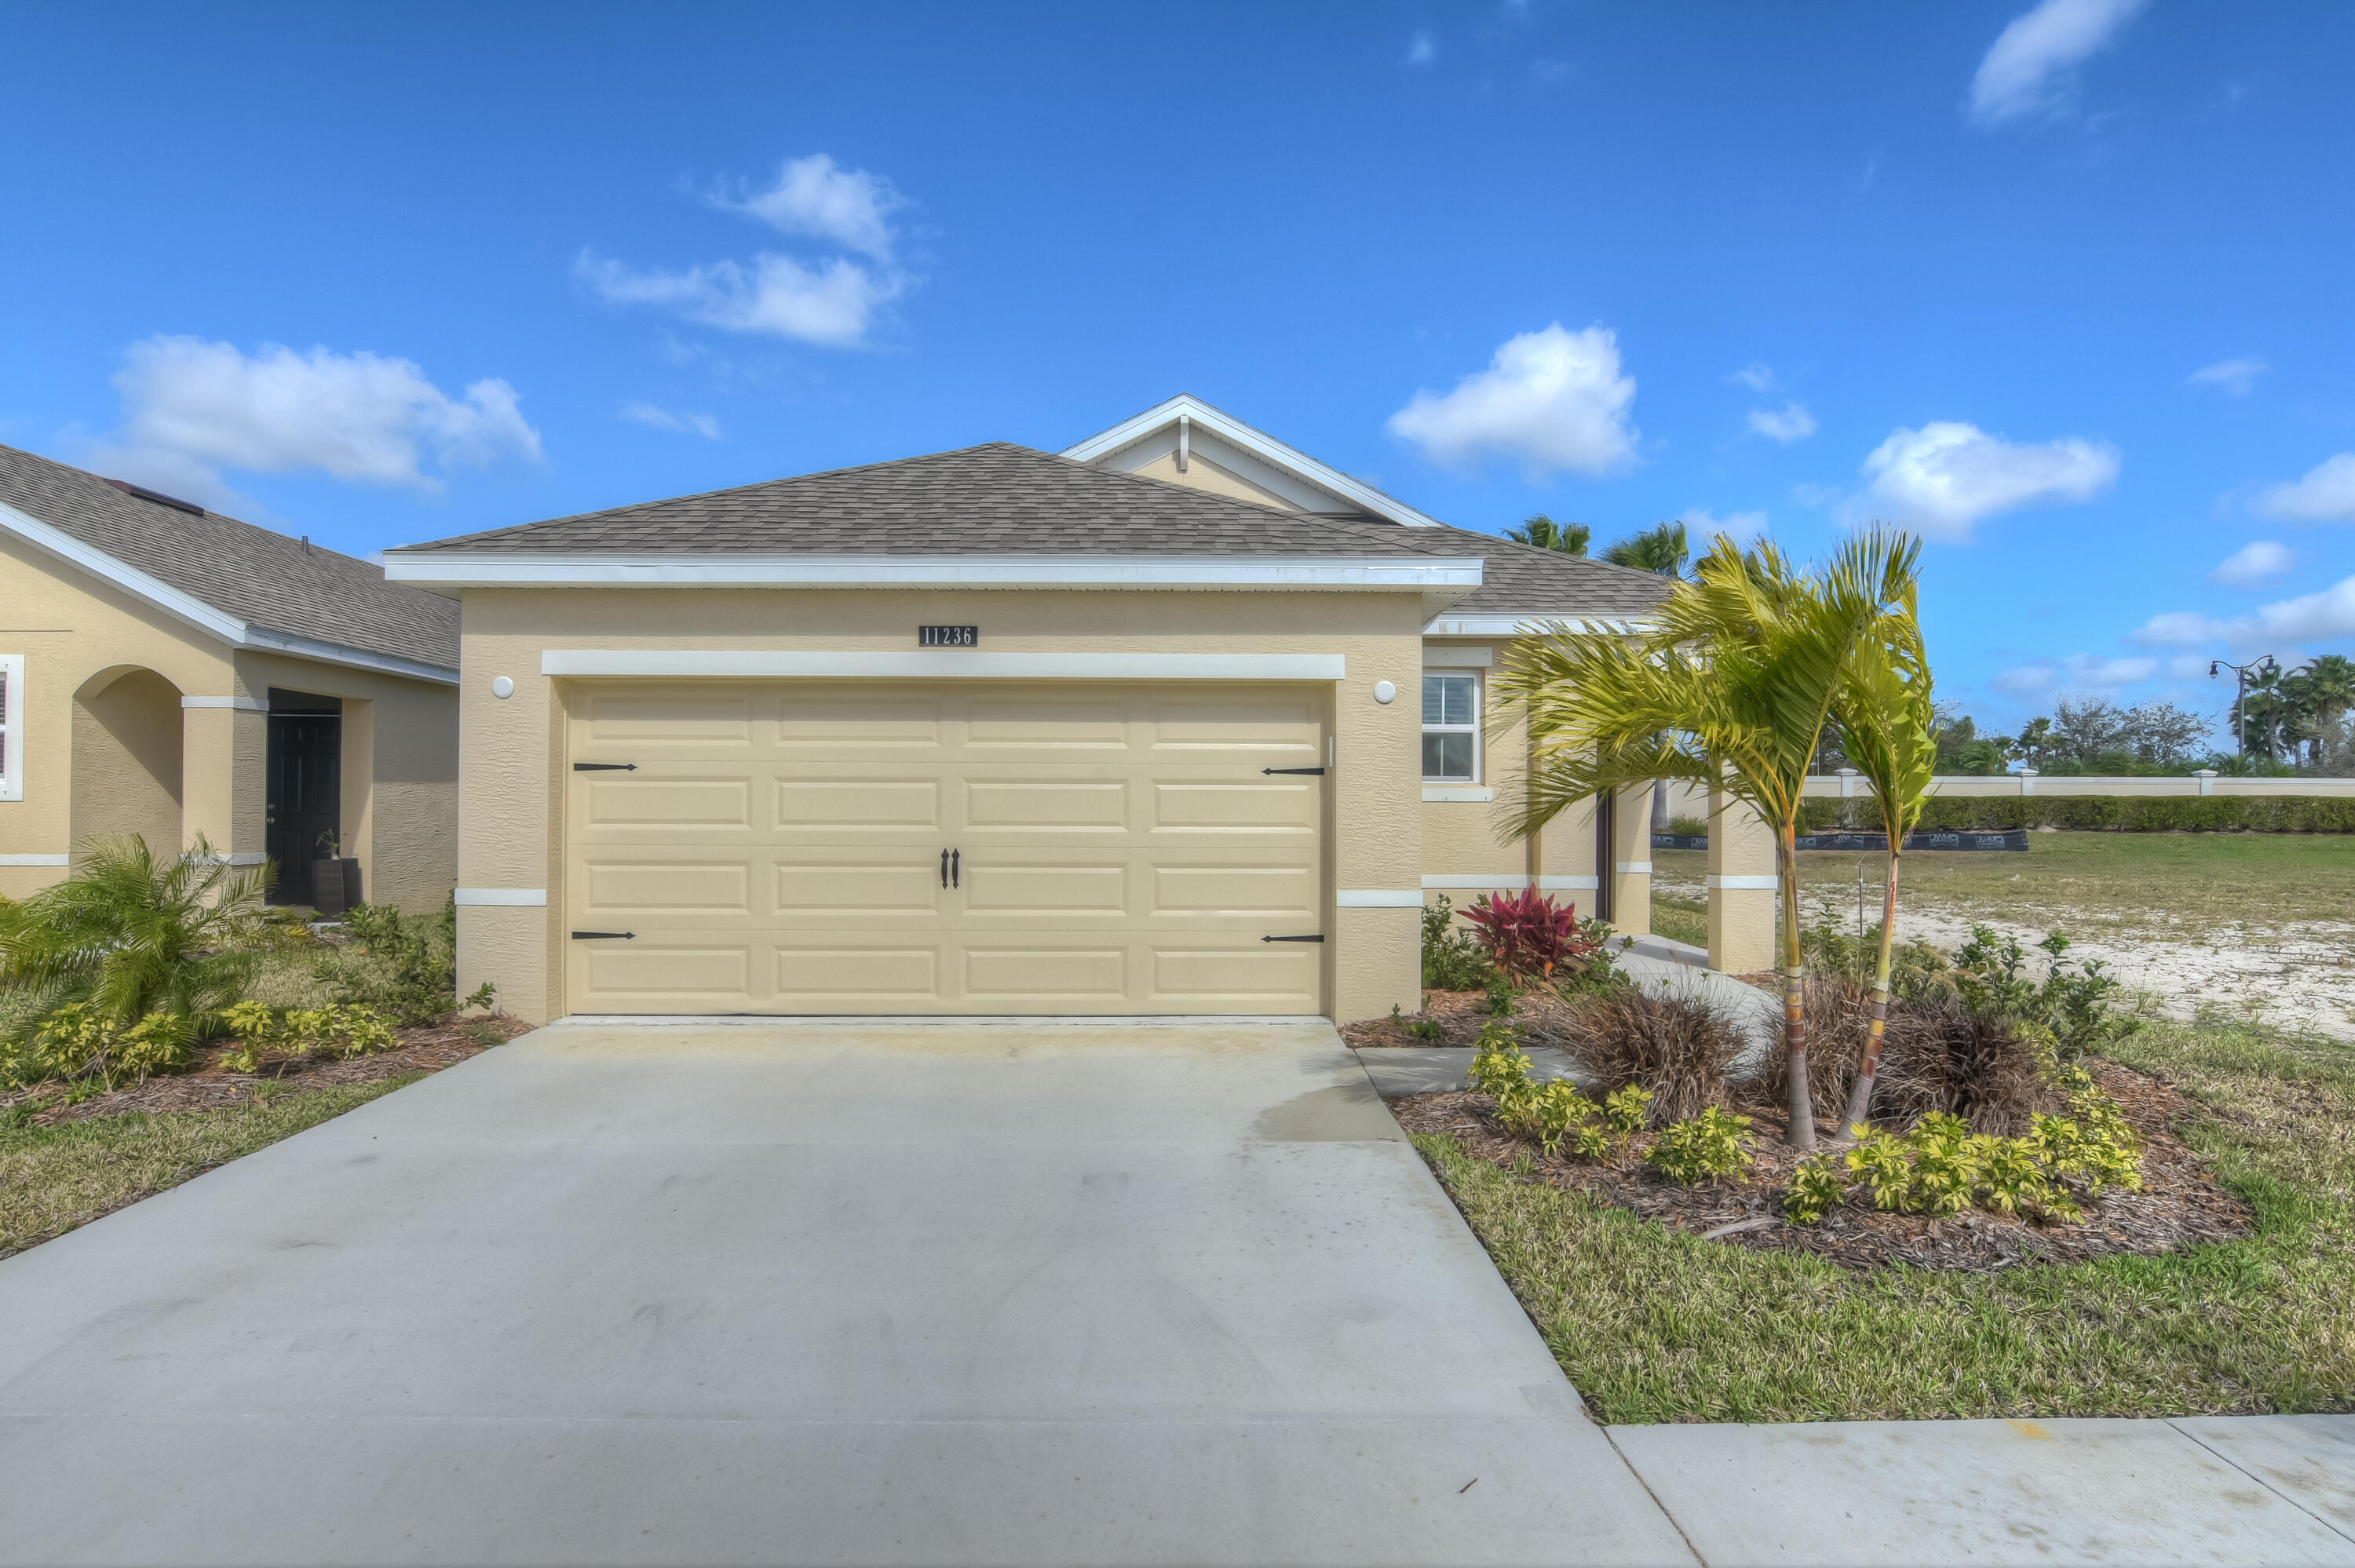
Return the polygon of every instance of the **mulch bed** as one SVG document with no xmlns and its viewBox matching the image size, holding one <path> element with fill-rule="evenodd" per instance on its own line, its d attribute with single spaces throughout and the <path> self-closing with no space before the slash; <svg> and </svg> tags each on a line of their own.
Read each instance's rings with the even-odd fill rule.
<svg viewBox="0 0 2355 1568">
<path fill-rule="evenodd" d="M 1409 1133 L 1449 1134 L 1468 1155 L 1508 1170 L 1529 1160 L 1538 1178 L 1623 1208 L 1677 1230 L 1751 1250 L 1811 1253 L 1849 1269 L 1867 1270 L 1901 1263 L 1931 1269 L 1991 1272 L 2022 1264 L 2080 1261 L 2119 1253 L 2148 1254 L 2248 1235 L 2254 1219 L 2246 1204 L 2222 1189 L 2199 1158 L 2172 1130 L 2179 1121 L 2211 1114 L 2158 1081 L 2111 1063 L 2086 1064 L 2146 1142 L 2142 1192 L 2106 1191 L 2088 1202 L 2083 1224 L 2046 1226 L 1976 1211 L 1945 1220 L 1881 1213 L 1856 1195 L 1814 1227 L 1792 1224 L 1782 1219 L 1782 1199 L 1800 1154 L 1781 1142 L 1786 1117 L 1777 1107 L 1742 1102 L 1732 1108 L 1753 1118 L 1757 1162 L 1748 1179 L 1711 1186 L 1684 1187 L 1639 1164 L 1625 1171 L 1553 1157 L 1498 1128 L 1490 1096 L 1461 1091 L 1402 1097 L 1388 1104 Z"/>
<path fill-rule="evenodd" d="M 398 1030 L 396 1048 L 352 1059 L 292 1058 L 265 1062 L 258 1074 L 231 1073 L 220 1065 L 227 1044 L 199 1050 L 187 1070 L 155 1077 L 76 1103 L 48 1107 L 28 1117 L 30 1125 L 47 1126 L 94 1117 L 231 1108 L 251 1103 L 261 1094 L 379 1081 L 413 1073 L 440 1071 L 530 1031 L 531 1026 L 505 1013 Z"/>
<path fill-rule="evenodd" d="M 1480 1032 L 1493 1018 L 1486 991 L 1425 991 L 1420 1014 L 1363 1020 L 1342 1026 L 1340 1033 L 1350 1047 L 1473 1047 Z M 1535 990 L 1519 993 L 1515 1000 L 1513 1019 L 1527 1044 L 1540 1046 L 1566 1044 L 1572 1036 L 1572 1004 Z M 1411 1033 L 1407 1026 L 1420 1022 L 1438 1025 L 1438 1036 L 1426 1038 Z"/>
</svg>

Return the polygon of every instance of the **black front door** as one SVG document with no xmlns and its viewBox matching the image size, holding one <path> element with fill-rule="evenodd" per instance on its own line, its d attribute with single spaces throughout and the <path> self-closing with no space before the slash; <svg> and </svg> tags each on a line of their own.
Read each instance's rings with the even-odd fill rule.
<svg viewBox="0 0 2355 1568">
<path fill-rule="evenodd" d="M 267 895 L 271 903 L 302 905 L 314 903 L 313 861 L 331 853 L 328 846 L 339 829 L 340 716 L 272 714 L 268 722 L 267 850 L 277 866 L 278 879 Z"/>
</svg>

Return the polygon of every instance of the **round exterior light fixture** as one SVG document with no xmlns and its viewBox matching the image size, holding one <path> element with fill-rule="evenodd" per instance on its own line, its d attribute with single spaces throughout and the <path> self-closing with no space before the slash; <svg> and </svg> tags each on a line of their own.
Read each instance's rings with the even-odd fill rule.
<svg viewBox="0 0 2355 1568">
<path fill-rule="evenodd" d="M 1383 680 L 1377 683 L 1372 689 L 1376 703 L 1386 705 L 1393 702 L 1397 694 L 1397 687 L 1393 682 Z"/>
<path fill-rule="evenodd" d="M 491 690 L 496 698 L 506 699 L 511 696 L 515 689 L 513 680 L 504 674 L 494 679 L 491 683 Z"/>
</svg>

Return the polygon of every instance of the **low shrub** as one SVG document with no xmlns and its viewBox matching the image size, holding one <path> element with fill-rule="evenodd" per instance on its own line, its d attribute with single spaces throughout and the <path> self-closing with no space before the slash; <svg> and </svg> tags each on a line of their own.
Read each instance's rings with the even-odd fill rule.
<svg viewBox="0 0 2355 1568">
<path fill-rule="evenodd" d="M 1496 972 L 1487 954 L 1473 933 L 1457 923 L 1450 899 L 1442 894 L 1422 912 L 1422 984 L 1424 990 L 1473 991 L 1486 990 Z"/>
<path fill-rule="evenodd" d="M 1923 831 L 2002 831 L 2046 827 L 2080 831 L 2160 832 L 2243 831 L 2283 832 L 2355 832 L 2355 800 L 2338 796 L 1934 796 L 1927 801 L 1918 825 Z M 1841 800 L 1818 797 L 1804 801 L 1801 820 L 1808 831 L 1821 831 L 1842 826 Z"/>
<path fill-rule="evenodd" d="M 1803 1224 L 1816 1224 L 1841 1202 L 1846 1191 L 1838 1156 L 1828 1151 L 1806 1157 L 1795 1168 L 1785 1199 L 1785 1213 L 1792 1222 Z"/>
<path fill-rule="evenodd" d="M 1667 831 L 1673 835 L 1706 838 L 1710 832 L 1710 825 L 1708 817 L 1678 815 L 1671 818 Z"/>
<path fill-rule="evenodd" d="M 1532 888 L 1476 897 L 1462 917 L 1476 930 L 1494 967 L 1515 983 L 1572 986 L 1586 980 L 1593 971 L 1609 972 L 1608 958 L 1601 946 L 1608 931 L 1576 917 L 1574 904 L 1561 903 Z"/>
<path fill-rule="evenodd" d="M 1957 951 L 1953 977 L 1954 991 L 1966 1006 L 1984 1012 L 2000 1012 L 2050 1032 L 2064 1058 L 2071 1058 L 2133 1032 L 2140 1021 L 2118 1010 L 2114 1001 L 2123 989 L 2100 960 L 2084 960 L 2071 970 L 2062 957 L 2072 944 L 2062 933 L 2050 932 L 2036 947 L 2050 957 L 2044 979 L 2033 982 L 2023 976 L 2026 954 L 2016 938 L 2000 937 L 1988 926 L 1973 925 L 1971 940 Z"/>
<path fill-rule="evenodd" d="M 1674 1122 L 1663 1129 L 1645 1157 L 1647 1163 L 1666 1176 L 1688 1186 L 1747 1173 L 1754 1161 L 1748 1132 L 1753 1119 L 1710 1106 L 1695 1118 Z"/>
<path fill-rule="evenodd" d="M 368 1008 L 403 1027 L 432 1023 L 463 1007 L 490 1006 L 495 989 L 487 982 L 462 1001 L 455 994 L 455 901 L 432 919 L 408 916 L 390 906 L 356 906 L 343 919 L 349 940 L 345 948 L 322 956 L 314 969 L 315 977 L 327 984 L 336 1001 Z"/>
<path fill-rule="evenodd" d="M 89 1002 L 77 1001 L 59 1006 L 39 1022 L 33 1034 L 31 1057 L 39 1078 L 68 1081 L 89 1078 L 101 1082 L 108 1089 L 183 1065 L 198 1030 L 186 1013 L 155 1012 L 125 1027 Z"/>
<path fill-rule="evenodd" d="M 361 1004 L 336 1003 L 314 1009 L 274 1009 L 257 1002 L 243 1002 L 228 1010 L 224 1019 L 240 1042 L 224 1058 L 224 1065 L 248 1074 L 259 1070 L 264 1053 L 275 1056 L 352 1058 L 395 1047 L 399 1042 L 391 1027 L 377 1011 Z"/>
<path fill-rule="evenodd" d="M 1747 1044 L 1740 1027 L 1729 1015 L 1699 998 L 1662 998 L 1630 986 L 1581 1001 L 1569 1029 L 1567 1047 L 1606 1091 L 1638 1085 L 1651 1095 L 1655 1115 L 1668 1121 L 1685 1120 L 1727 1100 L 1730 1072 Z"/>
</svg>

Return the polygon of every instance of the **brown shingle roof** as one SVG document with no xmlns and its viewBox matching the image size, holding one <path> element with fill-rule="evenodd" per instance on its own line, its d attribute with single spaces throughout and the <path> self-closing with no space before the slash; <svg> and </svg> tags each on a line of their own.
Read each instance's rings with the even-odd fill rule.
<svg viewBox="0 0 2355 1568">
<path fill-rule="evenodd" d="M 379 567 L 212 512 L 190 513 L 124 493 L 96 475 L 0 444 L 0 502 L 229 616 L 266 630 L 454 670 L 458 662 L 459 606 L 442 597 L 387 581 Z"/>
</svg>

